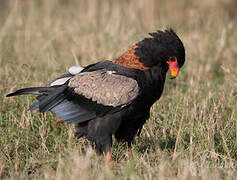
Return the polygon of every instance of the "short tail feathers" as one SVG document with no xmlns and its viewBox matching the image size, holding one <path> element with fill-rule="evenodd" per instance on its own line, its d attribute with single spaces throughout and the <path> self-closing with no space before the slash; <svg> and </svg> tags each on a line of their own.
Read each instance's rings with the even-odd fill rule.
<svg viewBox="0 0 237 180">
<path fill-rule="evenodd" d="M 30 87 L 32 88 L 28 88 L 20 89 L 12 93 L 6 95 L 6 97 L 16 96 L 21 95 L 26 95 L 30 94 L 35 95 L 41 95 L 49 91 L 50 88 L 48 87 Z"/>
</svg>

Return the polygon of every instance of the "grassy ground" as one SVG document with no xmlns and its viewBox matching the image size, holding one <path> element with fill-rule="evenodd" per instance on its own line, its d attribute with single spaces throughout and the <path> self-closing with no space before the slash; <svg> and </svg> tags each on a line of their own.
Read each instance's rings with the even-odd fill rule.
<svg viewBox="0 0 237 180">
<path fill-rule="evenodd" d="M 95 179 L 156 179 L 235 179 L 237 174 L 237 30 L 236 0 L 225 0 L 192 1 L 120 0 L 116 1 L 102 0 L 94 0 L 68 1 L 64 0 L 36 1 L 5 0 L 1 1 L 0 10 L 0 179 Z M 86 65 L 104 59 L 109 59 L 119 55 L 135 42 L 144 38 L 148 32 L 173 26 L 185 44 L 187 57 L 184 67 L 176 80 L 167 80 L 163 96 L 152 108 L 151 117 L 144 127 L 141 136 L 136 138 L 132 146 L 131 152 L 127 152 L 123 144 L 114 143 L 113 150 L 113 159 L 122 164 L 122 168 L 110 168 L 105 165 L 104 158 L 95 154 L 85 139 L 78 140 L 74 138 L 74 127 L 70 125 L 59 125 L 55 123 L 55 118 L 51 113 L 41 114 L 37 112 L 28 112 L 27 109 L 34 99 L 33 97 L 25 97 L 5 98 L 6 94 L 19 88 L 42 85 L 57 75 L 66 71 L 69 66 L 77 64 Z"/>
</svg>

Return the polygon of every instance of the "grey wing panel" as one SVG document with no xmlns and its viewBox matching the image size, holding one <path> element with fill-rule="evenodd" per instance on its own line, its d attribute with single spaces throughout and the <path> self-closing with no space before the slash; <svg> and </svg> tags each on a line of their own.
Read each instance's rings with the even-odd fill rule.
<svg viewBox="0 0 237 180">
<path fill-rule="evenodd" d="M 74 103 L 73 101 L 69 101 L 66 99 L 64 99 L 61 103 L 51 109 L 52 112 L 61 120 L 62 120 L 67 123 L 81 123 L 92 119 L 96 117 L 95 112 L 92 112 L 87 110 L 83 108 L 78 104 Z"/>
<path fill-rule="evenodd" d="M 77 75 L 70 79 L 68 86 L 72 88 L 74 88 L 74 92 L 87 98 L 92 100 L 93 101 L 106 106 L 111 106 L 115 107 L 125 105 L 129 103 L 136 98 L 139 92 L 139 88 L 136 80 L 133 79 L 125 76 L 116 74 L 117 73 L 113 71 L 99 70 L 98 71 L 88 72 L 84 72 Z"/>
</svg>

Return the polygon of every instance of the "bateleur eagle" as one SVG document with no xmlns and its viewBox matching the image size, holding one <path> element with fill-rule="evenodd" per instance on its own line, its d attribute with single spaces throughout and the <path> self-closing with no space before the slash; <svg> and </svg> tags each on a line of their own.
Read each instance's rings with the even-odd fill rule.
<svg viewBox="0 0 237 180">
<path fill-rule="evenodd" d="M 92 64 L 82 69 L 74 68 L 73 72 L 65 74 L 61 76 L 44 87 L 36 87 L 21 89 L 13 93 L 7 95 L 7 97 L 19 95 L 32 94 L 37 95 L 37 101 L 28 110 L 37 110 L 43 113 L 49 111 L 53 112 L 60 120 L 61 122 L 72 123 L 76 124 L 76 136 L 79 138 L 83 136 L 95 144 L 96 150 L 100 153 L 105 152 L 107 160 L 111 160 L 112 134 L 119 141 L 127 142 L 129 147 L 136 134 L 140 133 L 144 124 L 149 117 L 151 107 L 160 97 L 163 90 L 167 72 L 169 69 L 173 78 L 177 77 L 179 71 L 185 61 L 185 50 L 182 42 L 172 29 L 168 29 L 163 31 L 159 30 L 153 33 L 149 33 L 150 37 L 138 42 L 118 58 L 111 60 L 107 60 Z"/>
</svg>

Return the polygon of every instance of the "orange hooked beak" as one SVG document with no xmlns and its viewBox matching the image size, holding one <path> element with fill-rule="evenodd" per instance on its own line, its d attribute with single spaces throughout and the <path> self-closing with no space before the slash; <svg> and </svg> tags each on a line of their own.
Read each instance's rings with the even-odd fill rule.
<svg viewBox="0 0 237 180">
<path fill-rule="evenodd" d="M 178 63 L 177 58 L 175 57 L 171 57 L 167 62 L 167 63 L 169 66 L 169 67 L 171 74 L 172 78 L 176 78 L 178 75 L 180 69 Z"/>
</svg>

